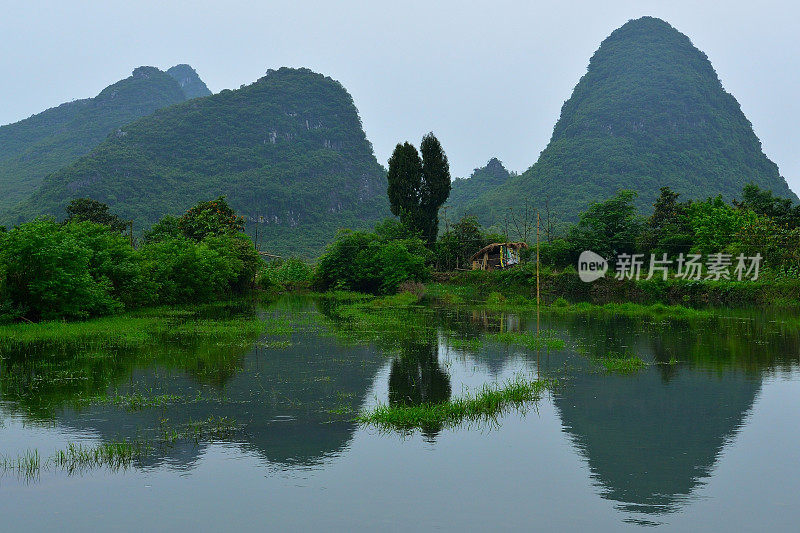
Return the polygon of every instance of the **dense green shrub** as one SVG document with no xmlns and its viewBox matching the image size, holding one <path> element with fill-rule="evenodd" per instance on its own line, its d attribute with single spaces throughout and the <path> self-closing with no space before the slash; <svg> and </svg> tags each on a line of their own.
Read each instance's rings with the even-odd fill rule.
<svg viewBox="0 0 800 533">
<path fill-rule="evenodd" d="M 242 292 L 253 282 L 259 259 L 251 242 L 244 236 L 212 236 L 198 242 L 183 236 L 177 236 L 145 244 L 140 250 L 143 271 L 149 279 L 155 280 L 155 301 L 162 303 L 201 302 Z"/>
<path fill-rule="evenodd" d="M 91 223 L 63 227 L 50 218 L 41 218 L 30 223 L 19 226 L 2 235 L 0 243 L 0 300 L 7 318 L 25 317 L 29 319 L 80 318 L 112 312 L 122 307 L 122 302 L 111 295 L 115 290 L 111 277 L 122 280 L 124 276 L 117 278 L 100 251 L 92 249 L 106 240 L 105 236 L 90 230 Z M 109 241 L 114 241 L 108 228 L 99 226 L 99 232 L 107 232 Z"/>
<path fill-rule="evenodd" d="M 188 226 L 189 236 L 182 233 L 176 218 L 168 217 L 147 234 L 142 248 L 134 249 L 129 238 L 112 225 L 76 220 L 61 224 L 50 218 L 42 218 L 0 233 L 0 320 L 28 319 L 82 318 L 112 313 L 122 309 L 151 304 L 193 302 L 203 302 L 242 293 L 252 288 L 261 261 L 250 239 L 244 234 L 234 233 L 229 221 L 237 219 L 225 214 L 221 225 L 214 229 L 215 214 L 210 217 L 200 214 L 198 223 Z M 206 234 L 201 239 L 191 238 L 202 233 Z M 94 209 L 108 215 L 106 210 Z"/>
<path fill-rule="evenodd" d="M 348 290 L 376 294 L 392 294 L 396 292 L 399 285 L 406 281 L 424 281 L 429 273 L 425 265 L 430 255 L 421 239 L 415 237 L 400 239 L 387 238 L 378 233 L 341 231 L 319 260 L 314 274 L 314 286 L 321 290 Z M 390 227 L 396 230 L 397 226 L 387 224 L 381 231 Z"/>
<path fill-rule="evenodd" d="M 275 260 L 268 263 L 259 271 L 258 284 L 262 289 L 291 290 L 310 287 L 314 272 L 313 267 L 301 259 L 295 258 L 290 258 L 285 260 Z"/>
<path fill-rule="evenodd" d="M 234 211 L 221 196 L 215 200 L 198 203 L 178 219 L 177 226 L 183 235 L 192 239 L 199 241 L 208 236 L 217 235 L 231 235 L 244 231 L 244 218 L 236 215 Z"/>
</svg>

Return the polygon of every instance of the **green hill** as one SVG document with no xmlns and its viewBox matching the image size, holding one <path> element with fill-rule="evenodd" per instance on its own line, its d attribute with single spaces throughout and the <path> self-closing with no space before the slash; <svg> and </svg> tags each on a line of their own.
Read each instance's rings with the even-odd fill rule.
<svg viewBox="0 0 800 533">
<path fill-rule="evenodd" d="M 475 200 L 485 193 L 490 191 L 506 183 L 511 176 L 509 172 L 497 158 L 491 158 L 486 165 L 486 166 L 474 169 L 469 178 L 465 179 L 456 179 L 452 181 L 452 187 L 450 195 L 448 199 L 448 204 L 456 206 L 463 206 Z"/>
<path fill-rule="evenodd" d="M 740 196 L 742 187 L 750 181 L 781 196 L 798 200 L 779 173 L 778 168 L 762 151 L 760 142 L 735 98 L 724 89 L 706 55 L 693 46 L 689 38 L 660 19 L 645 17 L 624 24 L 604 40 L 591 59 L 587 70 L 564 105 L 548 146 L 529 170 L 477 199 L 460 206 L 460 210 L 478 214 L 484 223 L 496 222 L 509 206 L 520 206 L 526 199 L 540 207 L 547 199 L 555 214 L 563 220 L 572 220 L 592 202 L 608 198 L 621 188 L 638 190 L 640 208 L 650 209 L 660 187 L 669 186 L 687 198 L 700 198 L 721 194 L 727 199 Z"/>
<path fill-rule="evenodd" d="M 168 69 L 167 72 L 180 86 L 187 100 L 188 99 L 207 96 L 212 94 L 204 82 L 200 78 L 192 67 L 187 64 L 179 64 Z"/>
<path fill-rule="evenodd" d="M 209 94 L 203 83 L 188 65 L 178 65 L 176 75 L 183 75 L 192 93 L 187 95 L 173 77 L 153 67 L 140 67 L 134 70 L 131 76 L 106 88 L 96 97 L 66 103 L 18 122 L 0 127 L 0 213 L 30 195 L 46 175 L 72 163 L 98 145 L 115 129 L 141 117 L 151 114 L 157 109 L 181 102 L 194 95 L 203 94 L 197 83 Z"/>
<path fill-rule="evenodd" d="M 12 222 L 44 213 L 62 216 L 69 199 L 87 196 L 110 205 L 111 211 L 126 219 L 134 219 L 135 229 L 149 226 L 165 214 L 179 214 L 198 201 L 225 195 L 231 205 L 248 219 L 248 231 L 254 231 L 254 221 L 264 218 L 259 229 L 262 248 L 280 253 L 313 255 L 319 252 L 340 227 L 363 227 L 389 214 L 384 169 L 377 162 L 350 95 L 338 82 L 309 70 L 283 68 L 269 73 L 251 85 L 166 108 L 119 129 L 88 155 L 48 177 L 32 197 L 15 208 Z"/>
</svg>

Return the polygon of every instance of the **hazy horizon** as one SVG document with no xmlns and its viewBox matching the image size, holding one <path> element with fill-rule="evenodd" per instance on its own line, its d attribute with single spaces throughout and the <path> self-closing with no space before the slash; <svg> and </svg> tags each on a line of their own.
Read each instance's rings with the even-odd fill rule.
<svg viewBox="0 0 800 533">
<path fill-rule="evenodd" d="M 793 191 L 800 192 L 800 154 L 795 150 L 800 104 L 795 94 L 800 71 L 795 22 L 798 8 L 788 2 L 732 3 L 723 11 L 718 6 L 640 1 L 536 6 L 526 2 L 495 2 L 490 5 L 460 2 L 405 2 L 402 11 L 385 7 L 391 4 L 347 2 L 317 6 L 310 2 L 251 6 L 237 1 L 221 4 L 203 1 L 184 7 L 164 3 L 74 2 L 68 6 L 55 2 L 4 6 L 0 60 L 5 82 L 0 89 L 0 125 L 15 122 L 67 101 L 92 97 L 142 64 L 166 69 L 178 63 L 190 63 L 213 92 L 252 83 L 270 68 L 307 67 L 340 81 L 353 97 L 378 159 L 384 166 L 396 142 L 409 140 L 417 144 L 424 133 L 434 130 L 447 151 L 453 176 L 463 177 L 496 156 L 511 170 L 522 172 L 532 165 L 548 142 L 561 107 L 586 69 L 589 59 L 605 37 L 628 20 L 645 15 L 660 17 L 685 34 L 709 57 L 726 90 L 737 98 L 769 157 L 776 162 Z"/>
</svg>

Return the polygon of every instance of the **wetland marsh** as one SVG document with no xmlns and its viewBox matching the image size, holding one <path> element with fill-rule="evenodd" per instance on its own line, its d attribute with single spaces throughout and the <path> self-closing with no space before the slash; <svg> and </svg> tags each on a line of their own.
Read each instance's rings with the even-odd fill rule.
<svg viewBox="0 0 800 533">
<path fill-rule="evenodd" d="M 0 510 L 12 529 L 49 530 L 68 520 L 76 528 L 97 529 L 100 523 L 138 529 L 267 527 L 281 530 L 419 527 L 455 530 L 530 528 L 613 530 L 661 525 L 686 530 L 789 527 L 800 518 L 792 497 L 800 491 L 800 464 L 796 451 L 800 405 L 800 329 L 792 316 L 719 310 L 698 314 L 618 313 L 578 308 L 543 313 L 537 325 L 536 310 L 418 303 L 404 296 L 376 299 L 342 295 L 335 297 L 290 297 L 269 303 L 241 303 L 190 310 L 170 308 L 76 324 L 56 323 L 2 328 L 0 353 Z"/>
</svg>

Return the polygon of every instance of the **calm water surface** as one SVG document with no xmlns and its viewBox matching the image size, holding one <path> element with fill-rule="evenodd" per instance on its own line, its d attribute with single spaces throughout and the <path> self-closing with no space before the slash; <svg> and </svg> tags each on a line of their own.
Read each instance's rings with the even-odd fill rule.
<svg viewBox="0 0 800 533">
<path fill-rule="evenodd" d="M 289 320 L 292 333 L 256 336 L 235 342 L 171 343 L 92 357 L 91 347 L 44 348 L 27 357 L 62 361 L 83 352 L 79 369 L 57 364 L 28 368 L 26 381 L 14 378 L 20 354 L 5 354 L 0 369 L 0 454 L 13 458 L 35 448 L 44 459 L 71 442 L 89 445 L 126 438 L 158 439 L 171 428 L 214 417 L 237 421 L 232 434 L 180 439 L 158 447 L 126 469 L 93 468 L 69 473 L 46 468 L 33 478 L 8 470 L 0 478 L 2 530 L 218 530 L 223 529 L 432 530 L 540 529 L 610 531 L 650 527 L 686 531 L 765 530 L 796 531 L 800 516 L 800 332 L 793 318 L 720 312 L 718 318 L 699 320 L 642 320 L 609 316 L 543 317 L 541 326 L 568 340 L 565 350 L 536 352 L 492 343 L 465 345 L 451 340 L 477 338 L 485 332 L 536 329 L 536 316 L 447 309 L 419 310 L 430 327 L 421 335 L 376 334 L 370 342 L 355 340 L 322 303 L 307 300 L 284 302 L 256 310 L 267 320 Z M 355 413 L 377 403 L 438 402 L 519 375 L 558 378 L 559 386 L 523 413 L 511 412 L 491 423 L 403 434 L 383 432 L 351 422 Z M 632 375 L 609 374 L 590 362 L 593 356 L 633 351 L 652 364 Z M 161 395 L 182 399 L 140 409 L 80 399 L 107 393 Z"/>
</svg>

